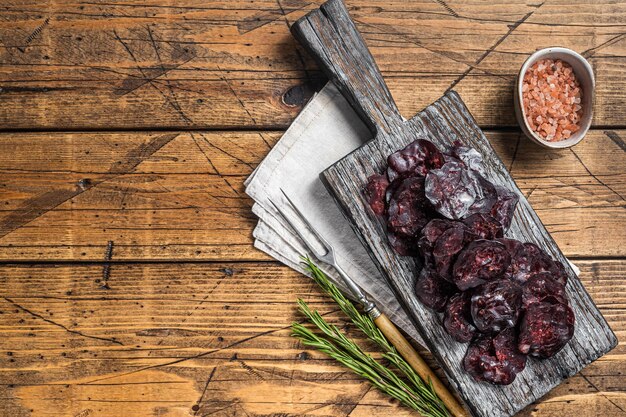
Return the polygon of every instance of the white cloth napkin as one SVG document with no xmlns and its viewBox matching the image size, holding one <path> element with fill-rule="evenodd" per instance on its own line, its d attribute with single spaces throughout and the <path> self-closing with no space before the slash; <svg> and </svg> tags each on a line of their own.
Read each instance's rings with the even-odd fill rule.
<svg viewBox="0 0 626 417">
<path fill-rule="evenodd" d="M 332 83 L 328 83 L 322 90 L 311 99 L 279 141 L 245 183 L 247 194 L 255 200 L 253 211 L 260 219 L 254 231 L 255 247 L 296 270 L 304 272 L 300 260 L 301 254 L 309 254 L 303 244 L 271 205 L 270 199 L 283 210 L 291 211 L 282 198 L 282 188 L 318 231 L 334 248 L 337 261 L 346 272 L 376 303 L 389 317 L 411 337 L 421 343 L 419 335 L 400 306 L 392 291 L 377 269 L 345 218 L 319 179 L 319 173 L 370 139 L 371 134 L 347 102 Z M 332 268 L 319 265 L 342 290 L 347 290 Z M 298 221 L 294 214 L 289 220 Z"/>
<path fill-rule="evenodd" d="M 422 345 L 420 337 L 388 285 L 377 269 L 345 218 L 319 179 L 319 173 L 370 139 L 372 135 L 351 107 L 332 83 L 328 83 L 319 93 L 312 98 L 272 150 L 246 181 L 246 193 L 255 200 L 253 211 L 260 219 L 254 231 L 255 247 L 294 269 L 304 273 L 299 256 L 309 253 L 304 245 L 271 205 L 270 200 L 284 211 L 291 212 L 290 221 L 298 221 L 283 199 L 281 188 L 286 193 L 318 231 L 334 248 L 337 261 L 347 273 L 376 303 L 391 319 L 411 337 Z M 347 293 L 345 286 L 332 268 L 318 264 L 340 288 Z M 579 273 L 578 269 L 574 266 L 575 273 Z"/>
</svg>

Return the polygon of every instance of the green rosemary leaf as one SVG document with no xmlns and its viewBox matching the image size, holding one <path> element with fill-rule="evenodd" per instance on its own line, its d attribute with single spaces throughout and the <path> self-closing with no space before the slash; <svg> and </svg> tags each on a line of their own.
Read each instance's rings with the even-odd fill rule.
<svg viewBox="0 0 626 417">
<path fill-rule="evenodd" d="M 448 412 L 440 398 L 435 393 L 430 380 L 426 381 L 422 380 L 380 331 L 369 315 L 359 312 L 355 306 L 328 278 L 309 258 L 303 258 L 306 268 L 318 285 L 336 302 L 339 307 L 364 334 L 381 349 L 383 358 L 391 364 L 406 380 L 401 379 L 394 370 L 385 366 L 366 353 L 353 341 L 347 338 L 337 327 L 326 322 L 318 312 L 311 310 L 303 300 L 297 300 L 300 310 L 311 324 L 317 328 L 321 334 L 317 334 L 301 324 L 297 323 L 292 324 L 293 335 L 305 345 L 316 349 L 329 356 L 370 382 L 379 390 L 398 400 L 403 404 L 419 412 L 424 417 L 449 417 Z"/>
</svg>

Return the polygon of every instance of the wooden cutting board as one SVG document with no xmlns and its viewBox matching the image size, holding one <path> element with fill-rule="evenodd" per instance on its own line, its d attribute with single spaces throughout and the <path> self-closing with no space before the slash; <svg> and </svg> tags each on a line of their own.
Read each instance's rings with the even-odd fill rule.
<svg viewBox="0 0 626 417">
<path fill-rule="evenodd" d="M 544 395 L 555 386 L 616 346 L 617 339 L 550 235 L 520 191 L 456 92 L 449 92 L 410 120 L 406 120 L 400 115 L 376 64 L 341 0 L 330 0 L 292 25 L 292 33 L 309 51 L 371 129 L 374 139 L 330 167 L 321 176 L 382 273 L 386 277 L 428 346 L 445 371 L 451 384 L 476 417 L 510 416 Z M 576 317 L 575 333 L 568 345 L 550 360 L 529 359 L 526 368 L 509 387 L 475 382 L 460 366 L 468 344 L 455 342 L 443 329 L 440 316 L 424 307 L 414 295 L 414 281 L 420 266 L 416 259 L 398 256 L 387 242 L 384 224 L 368 207 L 362 192 L 367 178 L 374 173 L 384 172 L 387 156 L 415 140 L 419 136 L 426 137 L 442 148 L 457 139 L 481 152 L 488 169 L 487 176 L 491 181 L 518 193 L 520 199 L 508 237 L 537 244 L 566 266 L 569 276 L 567 292 Z"/>
</svg>

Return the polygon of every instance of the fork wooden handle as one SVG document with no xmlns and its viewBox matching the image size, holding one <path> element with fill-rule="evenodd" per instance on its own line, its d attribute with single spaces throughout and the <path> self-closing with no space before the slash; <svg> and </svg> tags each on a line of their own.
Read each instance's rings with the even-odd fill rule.
<svg viewBox="0 0 626 417">
<path fill-rule="evenodd" d="M 439 397 L 453 416 L 458 417 L 469 417 L 469 415 L 457 400 L 417 352 L 386 315 L 384 313 L 373 320 L 377 326 L 386 337 L 396 348 L 399 353 L 425 382 L 431 381 L 435 392 Z"/>
</svg>

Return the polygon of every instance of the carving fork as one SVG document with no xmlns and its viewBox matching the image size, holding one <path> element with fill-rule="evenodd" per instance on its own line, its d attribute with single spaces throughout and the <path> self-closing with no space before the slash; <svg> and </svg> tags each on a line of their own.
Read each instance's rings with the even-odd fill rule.
<svg viewBox="0 0 626 417">
<path fill-rule="evenodd" d="M 430 380 L 435 392 L 446 406 L 454 417 L 468 417 L 467 413 L 456 399 L 402 334 L 386 315 L 380 311 L 376 305 L 368 298 L 362 290 L 345 272 L 336 261 L 333 248 L 315 229 L 282 189 L 280 190 L 295 214 L 296 213 L 300 220 L 315 237 L 323 248 L 320 252 L 289 218 L 285 212 L 270 200 L 270 202 L 312 253 L 316 259 L 332 266 L 340 276 L 353 295 L 362 306 L 365 313 L 369 315 L 380 330 L 395 347 L 401 355 L 424 381 Z"/>
</svg>

